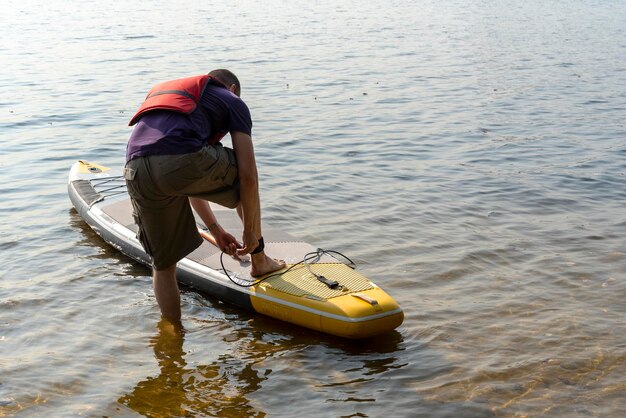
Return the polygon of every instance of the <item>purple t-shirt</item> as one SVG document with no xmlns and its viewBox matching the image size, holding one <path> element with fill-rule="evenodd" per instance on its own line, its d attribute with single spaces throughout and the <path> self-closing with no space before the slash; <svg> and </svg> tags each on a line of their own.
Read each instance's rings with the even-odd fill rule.
<svg viewBox="0 0 626 418">
<path fill-rule="evenodd" d="M 221 86 L 209 84 L 205 90 L 196 109 L 190 115 L 163 110 L 157 110 L 148 112 L 141 117 L 135 126 L 129 139 L 126 152 L 126 162 L 141 156 L 183 154 L 199 151 L 203 147 L 220 141 L 227 132 L 239 131 L 251 135 L 252 123 L 250 112 L 246 104 L 238 96 Z"/>
</svg>

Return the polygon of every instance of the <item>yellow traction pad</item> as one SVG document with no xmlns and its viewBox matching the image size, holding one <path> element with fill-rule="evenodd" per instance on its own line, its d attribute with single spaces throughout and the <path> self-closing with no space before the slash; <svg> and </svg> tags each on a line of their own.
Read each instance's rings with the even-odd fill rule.
<svg viewBox="0 0 626 418">
<path fill-rule="evenodd" d="M 300 265 L 281 275 L 282 276 L 272 277 L 262 282 L 259 287 L 266 291 L 271 289 L 299 297 L 305 297 L 310 296 L 324 300 L 374 288 L 373 284 L 366 277 L 344 264 L 338 263 L 321 263 L 319 264 L 310 264 L 308 269 L 306 265 Z M 326 279 L 338 282 L 339 286 L 333 289 L 328 286 L 317 279 L 311 272 L 325 277 Z"/>
</svg>

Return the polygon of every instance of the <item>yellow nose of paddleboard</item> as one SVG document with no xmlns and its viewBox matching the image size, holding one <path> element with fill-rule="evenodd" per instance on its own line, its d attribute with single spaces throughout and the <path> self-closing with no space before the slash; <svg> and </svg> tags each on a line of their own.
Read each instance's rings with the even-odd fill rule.
<svg viewBox="0 0 626 418">
<path fill-rule="evenodd" d="M 107 167 L 88 162 L 83 160 L 78 160 L 77 171 L 82 174 L 95 174 L 105 172 L 111 170 Z"/>
</svg>

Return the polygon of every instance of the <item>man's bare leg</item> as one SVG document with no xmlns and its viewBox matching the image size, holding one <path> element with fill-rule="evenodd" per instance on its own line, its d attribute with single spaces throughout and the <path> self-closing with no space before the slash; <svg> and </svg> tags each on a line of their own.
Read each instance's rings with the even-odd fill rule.
<svg viewBox="0 0 626 418">
<path fill-rule="evenodd" d="M 164 269 L 160 270 L 153 269 L 153 286 L 155 295 L 163 317 L 174 323 L 180 322 L 181 317 L 180 298 L 179 290 L 176 279 L 176 264 L 175 264 Z"/>
</svg>

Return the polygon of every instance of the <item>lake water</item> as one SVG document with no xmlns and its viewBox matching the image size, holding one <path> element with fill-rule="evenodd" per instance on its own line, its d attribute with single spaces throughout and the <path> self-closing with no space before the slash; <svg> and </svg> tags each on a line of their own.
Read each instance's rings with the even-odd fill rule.
<svg viewBox="0 0 626 418">
<path fill-rule="evenodd" d="M 0 35 L 0 416 L 409 417 L 623 417 L 626 409 L 626 2 L 609 0 L 525 1 L 434 0 L 209 2 L 10 0 L 2 2 Z M 403 306 L 405 323 L 391 334 L 356 343 L 326 336 L 250 313 L 188 290 L 182 293 L 184 333 L 176 333 L 163 324 L 151 289 L 150 271 L 118 254 L 91 231 L 74 211 L 66 193 L 66 179 L 71 164 L 80 158 L 117 168 L 123 164 L 129 119 L 153 83 L 203 73 L 220 66 L 232 69 L 243 82 L 242 96 L 252 109 L 264 221 L 318 246 L 343 252 Z"/>
</svg>

